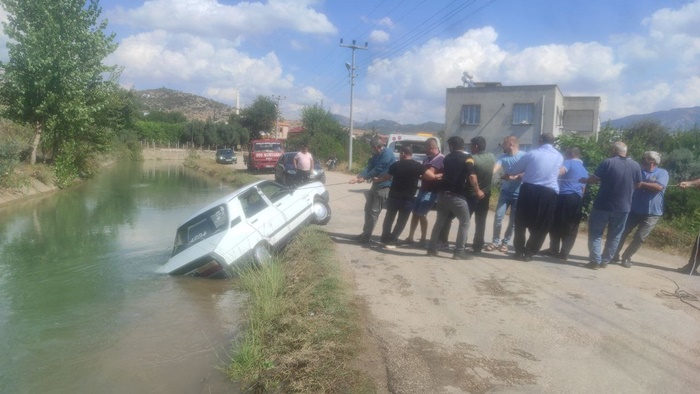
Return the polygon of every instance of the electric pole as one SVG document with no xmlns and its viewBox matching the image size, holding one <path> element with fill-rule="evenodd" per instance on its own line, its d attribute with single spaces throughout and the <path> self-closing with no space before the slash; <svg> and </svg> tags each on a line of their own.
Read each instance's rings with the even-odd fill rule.
<svg viewBox="0 0 700 394">
<path fill-rule="evenodd" d="M 279 108 L 280 100 L 286 99 L 286 96 L 282 96 L 278 95 L 277 96 L 273 95 L 270 97 L 277 102 L 276 105 L 276 121 L 275 138 L 279 138 L 279 116 L 280 112 Z"/>
<path fill-rule="evenodd" d="M 350 92 L 350 116 L 349 123 L 350 121 L 349 140 L 349 155 L 348 170 L 352 170 L 352 162 L 353 128 L 353 108 L 354 88 L 355 68 L 355 50 L 358 49 L 367 50 L 367 41 L 363 47 L 356 45 L 356 40 L 353 40 L 351 45 L 343 45 L 343 38 L 340 41 L 340 46 L 352 49 L 352 64 L 347 63 L 345 64 L 349 74 L 350 78 L 351 91 Z"/>
</svg>

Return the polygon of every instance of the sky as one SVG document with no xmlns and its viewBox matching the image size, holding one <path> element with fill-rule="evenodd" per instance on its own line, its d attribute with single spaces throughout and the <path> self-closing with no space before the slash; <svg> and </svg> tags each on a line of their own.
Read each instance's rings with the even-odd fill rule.
<svg viewBox="0 0 700 394">
<path fill-rule="evenodd" d="M 104 61 L 124 67 L 119 82 L 126 88 L 140 90 L 164 87 L 203 96 L 235 106 L 237 94 L 244 109 L 262 94 L 278 101 L 283 119 L 299 119 L 304 106 L 321 105 L 334 113 L 350 117 L 351 88 L 348 65 L 354 61 L 353 118 L 359 122 L 386 119 L 402 123 L 445 122 L 446 89 L 462 85 L 461 77 L 466 70 L 476 82 L 500 82 L 504 85 L 558 85 L 564 96 L 601 96 L 601 121 L 631 115 L 700 105 L 700 1 L 648 0 L 352 0 L 269 0 L 265 1 L 199 0 L 101 0 L 102 16 L 108 20 L 108 32 L 115 33 L 119 48 Z M 0 32 L 0 60 L 7 60 L 6 36 Z M 356 41 L 357 51 L 340 45 L 341 38 L 346 46 Z M 0 20 L 7 20 L 7 14 L 0 9 Z"/>
</svg>

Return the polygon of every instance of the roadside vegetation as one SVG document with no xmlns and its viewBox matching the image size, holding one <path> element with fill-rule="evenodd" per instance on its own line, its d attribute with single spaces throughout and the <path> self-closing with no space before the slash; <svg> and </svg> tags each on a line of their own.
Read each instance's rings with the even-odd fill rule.
<svg viewBox="0 0 700 394">
<path fill-rule="evenodd" d="M 236 283 L 239 288 L 249 294 L 245 309 L 247 325 L 244 334 L 235 342 L 231 364 L 226 370 L 230 377 L 240 382 L 252 392 L 319 393 L 374 393 L 377 389 L 369 376 L 351 366 L 353 360 L 360 350 L 359 346 L 361 331 L 358 307 L 353 303 L 352 290 L 343 275 L 340 264 L 334 257 L 332 240 L 320 227 L 311 226 L 303 229 L 282 254 L 260 269 L 242 271 Z"/>
</svg>

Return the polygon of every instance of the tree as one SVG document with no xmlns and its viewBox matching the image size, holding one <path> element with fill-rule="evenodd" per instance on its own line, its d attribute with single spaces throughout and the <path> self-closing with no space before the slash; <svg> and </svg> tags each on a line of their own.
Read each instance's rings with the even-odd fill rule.
<svg viewBox="0 0 700 394">
<path fill-rule="evenodd" d="M 105 35 L 107 20 L 99 21 L 101 9 L 97 0 L 59 0 L 0 0 L 1 4 L 8 13 L 8 22 L 3 23 L 4 30 L 10 39 L 8 43 L 9 62 L 0 62 L 2 74 L 0 82 L 0 102 L 6 106 L 5 115 L 18 123 L 32 125 L 34 132 L 30 162 L 36 162 L 36 152 L 44 134 L 55 156 L 65 155 L 62 159 L 67 177 L 79 171 L 86 152 L 101 151 L 106 149 L 109 137 L 96 122 L 96 114 L 102 109 L 116 85 L 117 68 L 103 65 L 102 60 L 115 50 L 114 35 Z"/>
<path fill-rule="evenodd" d="M 277 119 L 277 108 L 276 104 L 271 98 L 263 96 L 258 96 L 252 104 L 244 109 L 243 109 L 240 120 L 241 125 L 248 130 L 251 140 L 261 138 L 262 133 L 268 133 L 273 129 Z"/>
</svg>

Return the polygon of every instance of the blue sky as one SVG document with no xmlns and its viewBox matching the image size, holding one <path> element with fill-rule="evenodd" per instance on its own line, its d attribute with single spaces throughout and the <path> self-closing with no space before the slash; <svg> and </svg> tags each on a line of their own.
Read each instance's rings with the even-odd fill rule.
<svg viewBox="0 0 700 394">
<path fill-rule="evenodd" d="M 277 0 L 244 2 L 225 0 L 101 0 L 103 16 L 109 20 L 109 30 L 115 32 L 120 46 L 106 62 L 123 66 L 120 84 L 140 90 L 165 87 L 196 94 L 234 105 L 237 91 L 243 107 L 260 95 L 284 96 L 279 105 L 285 119 L 297 119 L 305 105 L 321 104 L 333 112 L 349 116 L 350 86 L 345 63 L 351 61 L 351 50 L 339 46 L 340 39 L 368 45 L 367 50 L 356 50 L 356 74 L 353 111 L 356 121 L 390 119 L 401 123 L 444 122 L 445 88 L 459 86 L 463 70 L 472 74 L 475 81 L 496 81 L 508 85 L 557 84 L 566 96 L 598 96 L 602 97 L 601 120 L 674 108 L 700 105 L 700 1 L 604 0 L 453 0 L 387 0 L 367 1 Z"/>
</svg>

